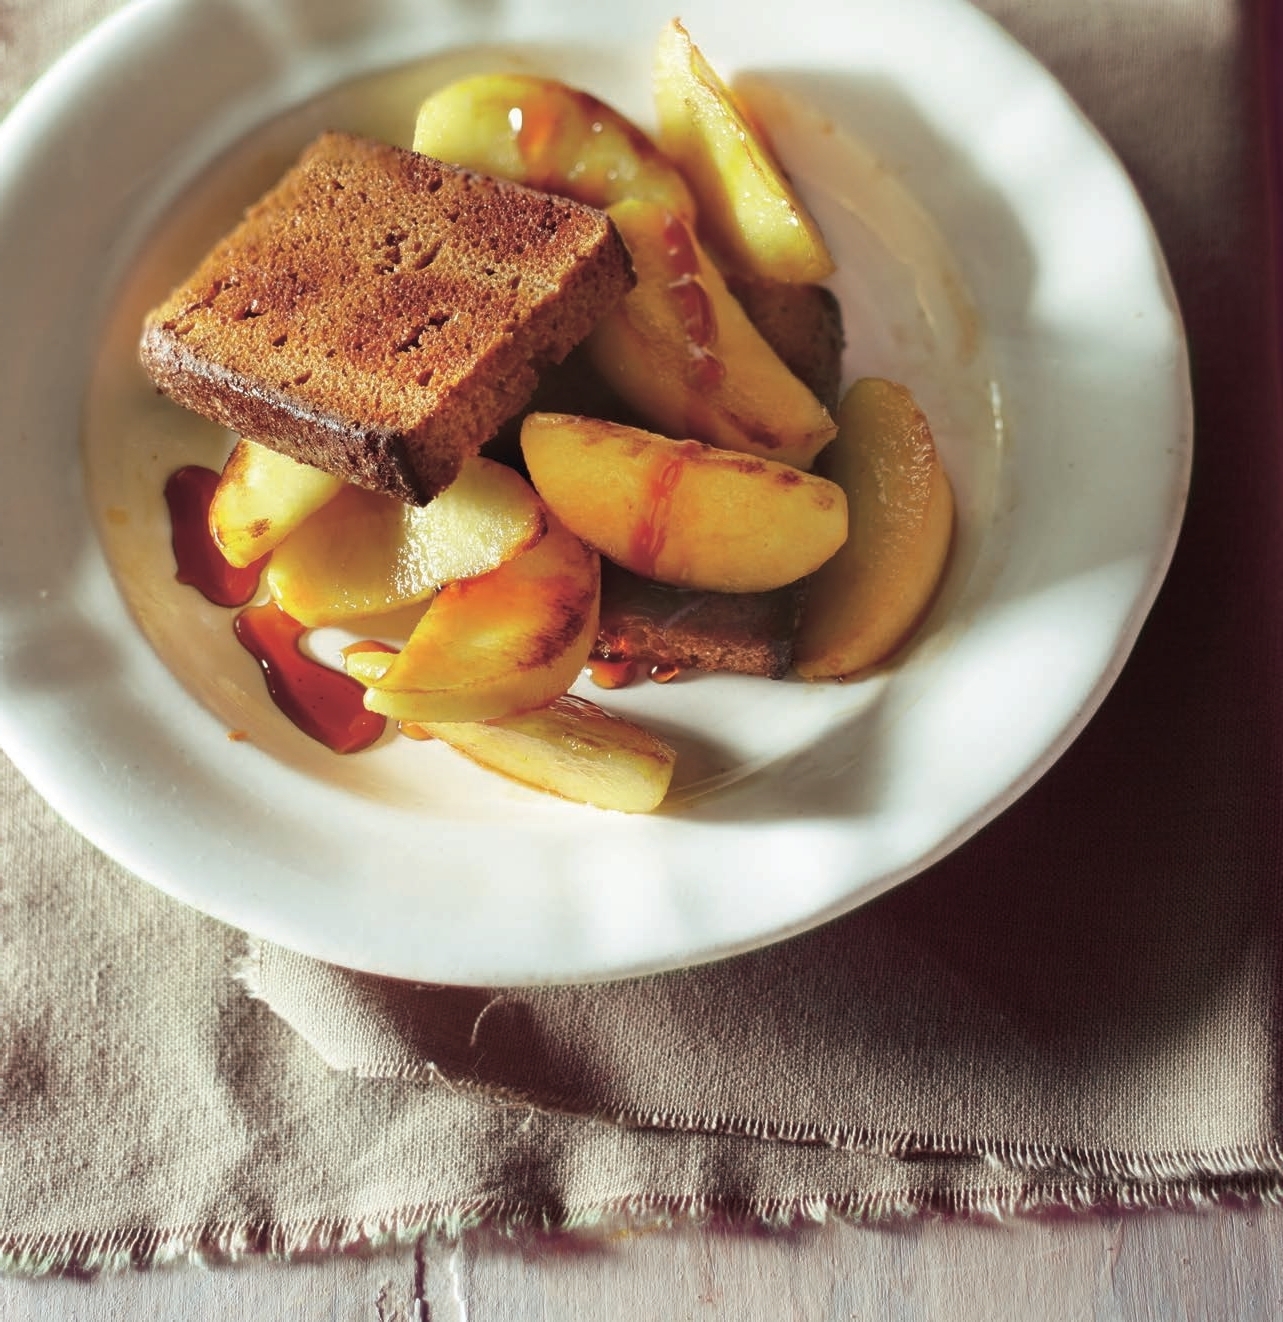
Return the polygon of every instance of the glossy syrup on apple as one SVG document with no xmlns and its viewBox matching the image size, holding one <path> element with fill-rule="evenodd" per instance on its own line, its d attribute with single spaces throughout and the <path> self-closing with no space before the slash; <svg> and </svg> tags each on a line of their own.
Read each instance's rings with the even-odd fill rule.
<svg viewBox="0 0 1283 1322">
<path fill-rule="evenodd" d="M 689 357 L 686 370 L 687 383 L 699 390 L 712 389 L 725 377 L 725 368 L 721 359 L 710 350 L 717 334 L 717 320 L 712 301 L 700 279 L 700 263 L 688 227 L 676 216 L 670 213 L 665 218 L 663 233 L 665 255 L 671 277 L 667 287 L 669 295 L 676 305 L 686 338 Z"/>
<path fill-rule="evenodd" d="M 534 187 L 545 187 L 548 182 L 556 177 L 556 167 L 547 158 L 555 150 L 562 123 L 562 116 L 552 95 L 532 95 L 521 105 L 513 106 L 508 113 L 509 124 L 515 131 L 518 151 L 528 172 L 528 183 Z"/>
<path fill-rule="evenodd" d="M 644 577 L 654 578 L 658 559 L 663 549 L 672 515 L 672 502 L 675 489 L 682 475 L 683 462 L 679 457 L 665 461 L 652 475 L 645 509 L 633 527 L 629 544 L 629 566 Z"/>
</svg>

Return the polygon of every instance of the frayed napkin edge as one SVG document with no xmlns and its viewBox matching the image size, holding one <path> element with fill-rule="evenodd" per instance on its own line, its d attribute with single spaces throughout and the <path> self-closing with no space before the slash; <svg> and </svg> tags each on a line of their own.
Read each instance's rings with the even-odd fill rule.
<svg viewBox="0 0 1283 1322">
<path fill-rule="evenodd" d="M 1283 1151 L 1274 1146 L 1136 1160 L 1110 1153 L 1074 1154 L 1045 1145 L 1012 1145 L 1001 1155 L 963 1141 L 869 1135 L 863 1147 L 903 1161 L 905 1182 L 894 1191 L 803 1193 L 788 1198 L 733 1195 L 630 1195 L 581 1205 L 491 1198 L 419 1204 L 356 1217 L 190 1224 L 173 1227 L 104 1227 L 92 1230 L 0 1233 L 0 1272 L 28 1277 L 104 1274 L 169 1266 L 215 1267 L 262 1259 L 285 1262 L 313 1261 L 345 1252 L 393 1254 L 423 1240 L 454 1241 L 472 1231 L 504 1238 L 572 1233 L 585 1236 L 702 1226 L 783 1233 L 838 1222 L 869 1227 L 933 1218 L 994 1222 L 1061 1214 L 1117 1214 L 1221 1208 L 1233 1211 L 1283 1203 Z M 997 1171 L 1020 1166 L 1028 1179 L 1020 1186 L 941 1190 L 912 1184 L 914 1158 L 981 1157 Z M 582 1117 L 655 1128 L 728 1133 L 728 1118 L 720 1118 L 721 1128 L 671 1115 L 595 1117 Z M 250 938 L 234 965 L 233 974 L 250 997 L 263 1000 L 259 975 L 260 942 Z M 840 1142 L 762 1127 L 756 1136 L 857 1150 L 861 1134 Z M 456 1086 L 433 1065 L 395 1071 L 392 1077 L 428 1079 Z M 477 1097 L 508 1105 L 490 1090 L 474 1087 Z M 736 1122 L 743 1137 L 754 1136 L 751 1122 Z"/>
<path fill-rule="evenodd" d="M 1283 1188 L 1283 1145 L 1275 1142 L 1194 1150 L 1133 1153 L 1116 1149 L 998 1138 L 978 1139 L 951 1134 L 885 1131 L 863 1126 L 776 1121 L 753 1116 L 707 1115 L 606 1106 L 585 1107 L 573 1099 L 550 1091 L 536 1095 L 517 1089 L 476 1081 L 445 1070 L 435 1062 L 388 1058 L 358 1066 L 329 1060 L 317 1045 L 278 1012 L 264 993 L 261 975 L 264 940 L 247 934 L 245 947 L 232 966 L 232 975 L 250 997 L 264 1004 L 317 1052 L 330 1068 L 365 1080 L 415 1083 L 444 1087 L 485 1105 L 559 1115 L 630 1129 L 734 1137 L 818 1147 L 909 1162 L 920 1159 L 973 1158 L 1014 1174 L 1069 1179 L 1091 1189 L 1184 1181 L 1193 1187 L 1204 1181 L 1279 1180 Z"/>
<path fill-rule="evenodd" d="M 486 1231 L 500 1238 L 569 1233 L 614 1236 L 621 1232 L 699 1227 L 784 1233 L 836 1221 L 868 1227 L 928 1218 L 995 1222 L 1057 1214 L 1131 1214 L 1216 1208 L 1247 1211 L 1263 1205 L 1283 1206 L 1283 1176 L 1222 1181 L 1211 1177 L 1191 1184 L 1142 1183 L 1120 1186 L 1077 1183 L 1062 1186 L 958 1191 L 903 1189 L 872 1194 L 805 1195 L 790 1199 L 694 1196 L 636 1195 L 580 1207 L 556 1207 L 498 1199 L 422 1205 L 359 1218 L 319 1218 L 311 1221 L 218 1223 L 146 1230 L 138 1228 L 0 1236 L 0 1272 L 29 1277 L 103 1274 L 170 1266 L 205 1267 L 228 1266 L 253 1259 L 300 1263 L 352 1251 L 393 1254 L 423 1239 L 454 1242 L 467 1232 Z"/>
</svg>

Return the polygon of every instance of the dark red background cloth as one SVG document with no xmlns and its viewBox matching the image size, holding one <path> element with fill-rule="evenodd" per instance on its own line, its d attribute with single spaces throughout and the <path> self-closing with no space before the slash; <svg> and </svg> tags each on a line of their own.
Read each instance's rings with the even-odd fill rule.
<svg viewBox="0 0 1283 1322">
<path fill-rule="evenodd" d="M 1144 1002 L 1150 968 L 1184 965 L 1191 993 L 1240 947 L 1278 933 L 1253 931 L 1275 907 L 1283 866 L 1283 441 L 1280 431 L 1279 274 L 1265 181 L 1283 178 L 1268 155 L 1277 143 L 1283 22 L 1276 7 L 1264 0 L 1256 8 L 1257 50 L 1273 52 L 1268 79 L 1251 66 L 1237 71 L 1259 99 L 1244 134 L 1214 144 L 1224 162 L 1192 161 L 1187 172 L 1154 158 L 1145 127 L 1206 93 L 1199 62 L 1226 58 L 1212 50 L 1172 49 L 1167 76 L 1137 76 L 1145 113 L 1082 71 L 1072 50 L 1053 65 L 1120 154 L 1152 215 L 1168 259 L 1189 336 L 1196 420 L 1193 479 L 1185 522 L 1166 583 L 1116 686 L 1084 733 L 1028 795 L 955 855 L 881 902 L 946 959 L 990 950 L 993 966 L 958 970 L 970 982 L 1009 989 L 1026 1007 L 1051 990 L 1040 1009 L 1045 1032 L 1088 1044 L 1106 1028 L 1097 997 L 1064 995 L 1073 986 L 1053 971 L 1069 966 L 1083 983 L 1137 972 L 1130 994 Z M 1182 173 L 1204 190 L 1228 184 L 1218 208 L 1209 211 L 1195 189 L 1177 191 Z M 997 922 L 1019 937 L 996 953 L 976 930 Z M 1038 19 L 996 9 L 1018 37 Z M 1199 879 L 1201 889 L 1169 887 L 1173 874 Z M 952 916 L 947 928 L 931 921 L 941 907 Z"/>
</svg>

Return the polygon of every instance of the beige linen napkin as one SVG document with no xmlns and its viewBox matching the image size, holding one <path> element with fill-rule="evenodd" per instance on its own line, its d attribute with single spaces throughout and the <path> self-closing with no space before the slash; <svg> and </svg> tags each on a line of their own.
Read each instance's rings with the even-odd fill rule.
<svg viewBox="0 0 1283 1322">
<path fill-rule="evenodd" d="M 532 990 L 419 987 L 342 971 L 243 937 L 143 887 L 70 833 L 11 768 L 0 762 L 0 1250 L 19 1271 L 147 1262 L 183 1254 L 330 1248 L 488 1221 L 580 1225 L 609 1213 L 720 1211 L 780 1222 L 835 1212 L 870 1219 L 918 1211 L 1169 1204 L 1280 1193 L 1278 892 L 1283 794 L 1283 557 L 1276 351 L 1265 204 L 1260 70 L 1252 58 L 1264 13 L 1226 1 L 1031 4 L 994 0 L 991 9 L 1054 68 L 1121 152 L 1152 209 L 1175 273 L 1192 340 L 1200 438 L 1190 516 L 1170 579 L 1134 657 L 1097 720 L 1027 798 L 942 865 L 864 910 L 789 943 L 721 964 L 607 987 Z M 9 52 L 35 60 L 36 4 L 9 4 Z"/>
</svg>

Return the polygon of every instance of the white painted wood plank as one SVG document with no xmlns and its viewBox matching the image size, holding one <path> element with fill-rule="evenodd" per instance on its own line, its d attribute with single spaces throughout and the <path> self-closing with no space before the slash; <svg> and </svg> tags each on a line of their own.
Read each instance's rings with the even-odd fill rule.
<svg viewBox="0 0 1283 1322">
<path fill-rule="evenodd" d="M 349 1256 L 291 1264 L 257 1261 L 209 1269 L 174 1267 L 86 1280 L 70 1279 L 26 1280 L 0 1277 L 0 1318 L 5 1322 L 119 1322 L 123 1319 L 218 1319 L 232 1322 L 386 1322 L 457 1322 L 463 1315 L 455 1299 L 451 1262 L 456 1246 L 428 1244 L 418 1259 L 412 1249 L 394 1255 L 365 1258 Z"/>
<path fill-rule="evenodd" d="M 486 1234 L 470 1234 L 458 1245 L 428 1242 L 417 1257 L 412 1250 L 377 1258 L 346 1257 L 288 1265 L 258 1260 L 210 1270 L 175 1268 L 89 1280 L 0 1278 L 0 1320 L 26 1322 L 54 1317 L 81 1322 L 113 1322 L 126 1317 L 321 1319 L 378 1322 L 777 1322 L 788 1318 L 819 1322 L 922 1322 L 1033 1318 L 1073 1322 L 1164 1322 L 1175 1318 L 1263 1322 L 1283 1317 L 1283 1209 L 986 1223 L 937 1221 L 868 1230 L 838 1223 L 785 1235 L 686 1230 L 508 1239 Z"/>
<path fill-rule="evenodd" d="M 512 1322 L 543 1322 L 547 1319 L 733 1319 L 751 1322 L 785 1319 L 884 1319 L 894 1322 L 940 1319 L 1051 1318 L 1100 1322 L 1184 1318 L 1274 1319 L 1283 1316 L 1283 1274 L 1276 1260 L 1283 1245 L 1283 1211 L 1265 1210 L 1248 1214 L 1219 1212 L 992 1223 L 932 1222 L 872 1230 L 838 1224 L 785 1236 L 687 1232 L 639 1234 L 590 1244 L 539 1239 L 501 1247 L 479 1236 L 464 1240 L 461 1278 L 470 1318 Z"/>
</svg>

